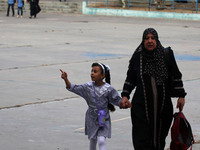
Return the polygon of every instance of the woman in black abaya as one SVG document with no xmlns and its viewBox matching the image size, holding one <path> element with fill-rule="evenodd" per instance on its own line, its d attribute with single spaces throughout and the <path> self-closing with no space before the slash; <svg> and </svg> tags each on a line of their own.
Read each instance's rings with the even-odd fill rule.
<svg viewBox="0 0 200 150">
<path fill-rule="evenodd" d="M 173 108 L 171 98 L 172 97 L 170 91 L 171 91 L 170 80 L 173 75 L 174 89 L 174 93 L 175 97 L 178 97 L 177 103 L 177 107 L 181 112 L 185 103 L 184 98 L 186 94 L 184 88 L 183 89 L 182 75 L 177 66 L 174 56 L 173 52 L 169 47 L 168 49 L 170 61 L 171 66 L 169 68 L 165 55 L 165 49 L 161 44 L 158 37 L 156 30 L 152 28 L 149 28 L 144 31 L 143 36 L 142 42 L 135 51 L 129 63 L 129 67 L 127 72 L 127 76 L 124 84 L 122 93 L 121 93 L 124 105 L 127 102 L 133 89 L 136 88 L 134 95 L 132 99 L 131 117 L 132 121 L 132 136 L 134 148 L 136 150 L 164 150 L 165 144 L 165 140 L 172 122 L 173 114 Z"/>
<path fill-rule="evenodd" d="M 30 3 L 30 17 L 28 18 L 32 18 L 33 15 L 35 19 L 37 15 L 41 10 L 39 4 L 39 0 L 31 0 L 29 1 Z"/>
</svg>

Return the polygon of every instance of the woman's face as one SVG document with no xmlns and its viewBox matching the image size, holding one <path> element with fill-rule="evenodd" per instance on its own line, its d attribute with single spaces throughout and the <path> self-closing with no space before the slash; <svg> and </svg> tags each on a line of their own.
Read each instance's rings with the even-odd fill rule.
<svg viewBox="0 0 200 150">
<path fill-rule="evenodd" d="M 150 34 L 147 34 L 146 38 L 144 40 L 144 46 L 147 50 L 151 51 L 155 49 L 157 45 L 155 37 L 154 38 L 153 34 L 149 33 Z"/>
</svg>

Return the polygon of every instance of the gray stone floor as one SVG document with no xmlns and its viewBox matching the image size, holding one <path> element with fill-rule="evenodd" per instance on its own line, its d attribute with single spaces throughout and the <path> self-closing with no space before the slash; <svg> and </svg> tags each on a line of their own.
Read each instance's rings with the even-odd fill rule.
<svg viewBox="0 0 200 150">
<path fill-rule="evenodd" d="M 0 108 L 0 150 L 87 150 L 89 142 L 87 138 L 84 134 L 84 117 L 87 106 L 83 99 L 65 90 L 64 82 L 60 78 L 60 68 L 68 72 L 70 81 L 78 84 L 90 81 L 90 67 L 92 63 L 97 61 L 107 64 L 111 67 L 111 72 L 112 84 L 117 90 L 121 91 L 126 74 L 128 62 L 133 52 L 141 41 L 142 34 L 145 28 L 152 27 L 158 31 L 163 46 L 171 46 L 176 56 L 179 67 L 182 72 L 185 88 L 188 93 L 186 100 L 186 104 L 183 112 L 191 124 L 197 143 L 194 145 L 193 150 L 199 150 L 200 134 L 200 111 L 199 107 L 200 75 L 200 48 L 199 44 L 200 26 L 200 21 L 189 21 L 122 17 L 93 16 L 65 14 L 46 14 L 40 13 L 36 19 L 28 19 L 29 14 L 24 13 L 24 18 L 6 17 L 5 12 L 0 12 Z M 107 146 L 109 150 L 132 150 L 130 113 L 129 110 L 118 110 L 111 114 L 112 120 L 112 138 L 107 140 Z M 167 139 L 166 148 L 169 148 L 170 136 Z M 173 99 L 174 105 L 177 99 Z"/>
</svg>

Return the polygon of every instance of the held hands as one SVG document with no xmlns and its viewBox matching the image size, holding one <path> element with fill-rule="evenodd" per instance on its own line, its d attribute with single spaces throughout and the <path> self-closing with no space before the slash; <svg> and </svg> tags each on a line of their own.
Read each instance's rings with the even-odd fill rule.
<svg viewBox="0 0 200 150">
<path fill-rule="evenodd" d="M 183 109 L 185 103 L 185 99 L 184 98 L 180 98 L 177 100 L 177 104 L 176 108 L 179 108 L 180 113 Z"/>
<path fill-rule="evenodd" d="M 128 99 L 127 97 L 122 97 L 122 100 L 120 102 L 120 108 L 125 109 L 133 107 L 132 106 L 132 105 Z"/>
</svg>

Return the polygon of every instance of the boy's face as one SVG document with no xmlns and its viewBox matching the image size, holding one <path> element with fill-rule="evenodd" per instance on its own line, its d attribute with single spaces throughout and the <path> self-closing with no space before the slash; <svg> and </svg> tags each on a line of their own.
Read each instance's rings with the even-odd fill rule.
<svg viewBox="0 0 200 150">
<path fill-rule="evenodd" d="M 104 79 L 105 75 L 106 74 L 102 74 L 102 71 L 100 66 L 94 66 L 93 68 L 92 66 L 91 75 L 91 80 L 97 82 L 102 81 Z"/>
</svg>

